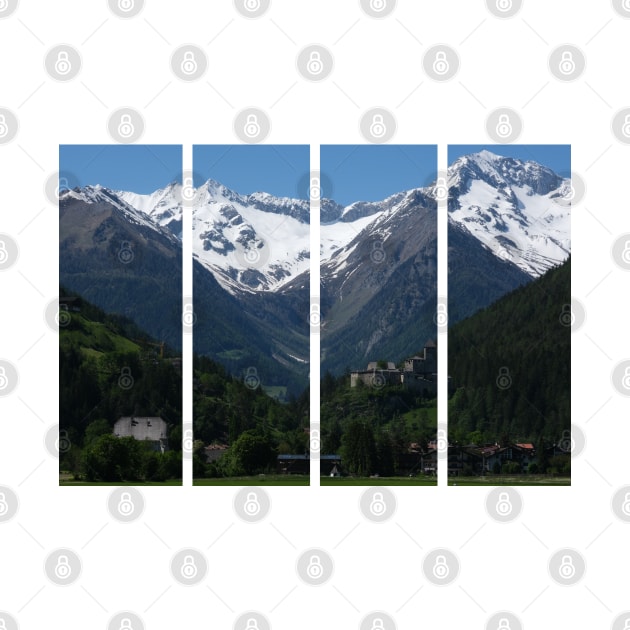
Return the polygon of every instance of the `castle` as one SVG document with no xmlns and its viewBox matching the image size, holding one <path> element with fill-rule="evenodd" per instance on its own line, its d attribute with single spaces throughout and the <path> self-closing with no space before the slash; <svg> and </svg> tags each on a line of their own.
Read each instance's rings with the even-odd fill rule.
<svg viewBox="0 0 630 630">
<path fill-rule="evenodd" d="M 430 340 L 425 344 L 422 354 L 405 359 L 402 369 L 397 368 L 393 362 L 387 362 L 385 366 L 379 367 L 378 362 L 369 362 L 366 370 L 351 371 L 351 387 L 356 387 L 359 383 L 378 388 L 388 385 L 402 385 L 407 388 L 416 390 L 424 396 L 432 397 L 437 395 L 437 348 L 435 340 Z"/>
</svg>

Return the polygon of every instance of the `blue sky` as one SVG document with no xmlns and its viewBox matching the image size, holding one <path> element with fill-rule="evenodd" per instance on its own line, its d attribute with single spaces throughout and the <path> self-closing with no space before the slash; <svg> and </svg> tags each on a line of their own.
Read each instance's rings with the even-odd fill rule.
<svg viewBox="0 0 630 630">
<path fill-rule="evenodd" d="M 70 187 L 99 184 L 113 189 L 131 191 L 142 194 L 150 193 L 174 181 L 181 182 L 182 162 L 182 147 L 178 145 L 59 145 L 59 169 L 61 174 L 67 174 Z"/>
<path fill-rule="evenodd" d="M 343 205 L 347 205 L 355 201 L 379 201 L 397 192 L 425 186 L 434 181 L 436 176 L 437 150 L 435 145 L 322 145 L 320 151 L 320 161 L 322 185 L 322 196 L 330 198 Z"/>
<path fill-rule="evenodd" d="M 302 183 L 309 178 L 310 164 L 310 149 L 308 145 L 194 145 L 193 150 L 194 185 L 199 186 L 209 179 L 214 179 L 235 192 L 246 195 L 255 192 L 266 192 L 276 196 L 307 199 L 309 186 Z"/>
<path fill-rule="evenodd" d="M 448 145 L 448 163 L 451 164 L 460 156 L 481 151 L 485 149 L 502 156 L 534 161 L 550 168 L 557 173 L 564 176 L 569 176 L 571 169 L 571 145 L 516 145 L 491 144 L 487 145 Z"/>
</svg>

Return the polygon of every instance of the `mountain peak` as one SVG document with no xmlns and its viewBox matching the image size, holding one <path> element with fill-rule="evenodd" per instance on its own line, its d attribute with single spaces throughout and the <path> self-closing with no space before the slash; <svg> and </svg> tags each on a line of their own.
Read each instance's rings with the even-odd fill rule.
<svg viewBox="0 0 630 630">
<path fill-rule="evenodd" d="M 570 252 L 570 201 L 566 199 L 568 191 L 567 180 L 539 162 L 498 155 L 484 149 L 477 153 L 462 156 L 449 167 L 448 174 L 449 194 L 448 207 L 450 218 L 466 229 L 496 255 L 511 262 L 534 278 L 566 259 Z"/>
</svg>

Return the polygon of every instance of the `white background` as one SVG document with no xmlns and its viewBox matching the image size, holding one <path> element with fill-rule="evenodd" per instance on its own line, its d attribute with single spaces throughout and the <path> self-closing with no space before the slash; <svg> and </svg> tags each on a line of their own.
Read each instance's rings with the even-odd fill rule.
<svg viewBox="0 0 630 630">
<path fill-rule="evenodd" d="M 630 21 L 615 13 L 610 2 L 586 3 L 528 0 L 515 18 L 498 19 L 478 0 L 425 1 L 401 0 L 392 15 L 380 20 L 367 17 L 356 0 L 275 0 L 261 19 L 245 20 L 228 0 L 163 2 L 149 1 L 137 18 L 116 18 L 104 0 L 20 1 L 17 12 L 0 22 L 0 105 L 16 113 L 21 127 L 15 140 L 0 147 L 1 197 L 0 231 L 16 238 L 21 252 L 17 264 L 1 274 L 1 356 L 19 367 L 19 387 L 0 403 L 0 484 L 14 488 L 21 502 L 17 517 L 0 525 L 0 609 L 10 612 L 24 629 L 105 627 L 118 610 L 135 610 L 149 628 L 230 628 L 240 613 L 254 608 L 268 616 L 274 629 L 357 628 L 367 612 L 382 609 L 395 617 L 398 628 L 482 628 L 496 610 L 511 610 L 531 629 L 610 627 L 615 616 L 630 607 L 626 576 L 630 561 L 629 528 L 610 511 L 612 493 L 630 481 L 628 466 L 628 402 L 610 385 L 613 366 L 630 356 L 626 332 L 628 275 L 612 262 L 611 243 L 629 229 L 626 194 L 629 148 L 618 142 L 609 128 L 614 113 L 630 104 L 625 64 L 630 56 Z M 251 105 L 265 109 L 272 121 L 269 143 L 362 143 L 358 122 L 363 111 L 379 105 L 393 111 L 399 125 L 393 143 L 438 143 L 444 169 L 447 143 L 488 143 L 484 120 L 492 109 L 505 105 L 517 109 L 525 123 L 519 143 L 571 143 L 573 169 L 585 179 L 588 193 L 572 214 L 572 294 L 586 306 L 586 324 L 572 336 L 572 421 L 586 433 L 586 448 L 573 462 L 572 488 L 520 488 L 525 510 L 515 522 L 500 525 L 487 517 L 484 488 L 395 488 L 399 509 L 386 524 L 369 523 L 358 509 L 361 488 L 271 488 L 272 512 L 257 525 L 241 522 L 231 507 L 235 488 L 141 488 L 147 504 L 142 518 L 126 526 L 111 519 L 105 503 L 111 488 L 57 488 L 57 462 L 44 447 L 44 432 L 58 421 L 57 336 L 45 323 L 44 310 L 58 292 L 58 208 L 44 196 L 44 181 L 57 170 L 59 143 L 108 143 L 107 118 L 118 107 L 131 106 L 142 112 L 146 125 L 142 143 L 238 143 L 231 124 L 238 111 Z M 300 582 L 294 569 L 298 554 L 311 545 L 330 550 L 336 571 L 327 585 L 312 588 Z M 197 547 L 207 555 L 210 573 L 201 585 L 186 588 L 172 580 L 169 559 L 182 547 Z M 449 547 L 460 557 L 461 573 L 452 585 L 440 588 L 425 582 L 421 568 L 422 557 L 434 547 Z M 63 545 L 77 550 L 84 564 L 80 580 L 65 588 L 51 584 L 42 570 L 47 553 Z M 307 83 L 295 70 L 298 50 L 310 43 L 322 43 L 334 53 L 335 69 L 323 83 Z M 462 60 L 458 75 L 446 83 L 434 83 L 422 70 L 422 52 L 437 42 L 453 45 Z M 547 561 L 561 547 L 575 547 L 586 559 L 586 576 L 577 586 L 561 587 L 548 577 Z M 201 80 L 185 84 L 170 72 L 170 54 L 183 43 L 196 43 L 208 53 L 208 71 Z M 83 57 L 82 73 L 68 83 L 53 82 L 44 69 L 45 52 L 60 42 L 76 46 Z M 586 54 L 586 71 L 577 81 L 563 84 L 551 75 L 546 62 L 555 45 L 572 42 Z"/>
</svg>

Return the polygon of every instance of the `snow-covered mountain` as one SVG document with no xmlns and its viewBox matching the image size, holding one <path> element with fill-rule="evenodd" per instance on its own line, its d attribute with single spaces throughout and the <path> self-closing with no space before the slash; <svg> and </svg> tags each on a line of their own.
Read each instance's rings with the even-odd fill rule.
<svg viewBox="0 0 630 630">
<path fill-rule="evenodd" d="M 193 256 L 212 273 L 221 286 L 231 293 L 277 290 L 296 276 L 307 270 L 309 265 L 309 202 L 305 200 L 277 197 L 265 192 L 256 192 L 249 195 L 242 195 L 211 179 L 192 192 Z M 182 222 L 182 187 L 178 184 L 172 184 L 151 194 L 141 195 L 132 192 L 116 191 L 116 195 L 163 227 L 167 227 L 181 238 Z"/>
<path fill-rule="evenodd" d="M 172 183 L 164 188 L 159 189 L 149 194 L 140 194 L 128 191 L 114 191 L 115 195 L 137 210 L 150 217 L 154 222 L 163 227 L 167 227 L 181 239 L 182 225 L 182 186 L 177 183 Z"/>
<path fill-rule="evenodd" d="M 193 254 L 202 264 L 211 271 L 219 283 L 230 293 L 268 291 L 276 291 L 309 268 L 310 249 L 309 202 L 305 200 L 275 197 L 267 193 L 259 192 L 248 195 L 241 195 L 213 180 L 209 180 L 195 191 L 192 202 L 193 240 Z"/>
<path fill-rule="evenodd" d="M 90 205 L 108 204 L 117 208 L 130 223 L 150 228 L 163 234 L 170 238 L 174 238 L 172 231 L 161 229 L 161 225 L 150 212 L 145 212 L 142 205 L 138 206 L 127 201 L 134 198 L 133 194 L 114 191 L 97 184 L 98 185 L 87 185 L 83 187 L 67 190 L 60 193 L 60 201 L 77 200 Z M 134 195 L 138 198 L 149 197 L 151 195 Z M 156 191 L 155 195 L 162 191 Z"/>
<path fill-rule="evenodd" d="M 500 156 L 486 150 L 460 157 L 448 168 L 449 206 L 449 218 L 466 229 L 497 256 L 513 263 L 532 277 L 537 277 L 569 256 L 571 248 L 570 224 L 571 204 L 571 182 L 544 166 L 535 162 Z"/>
</svg>

